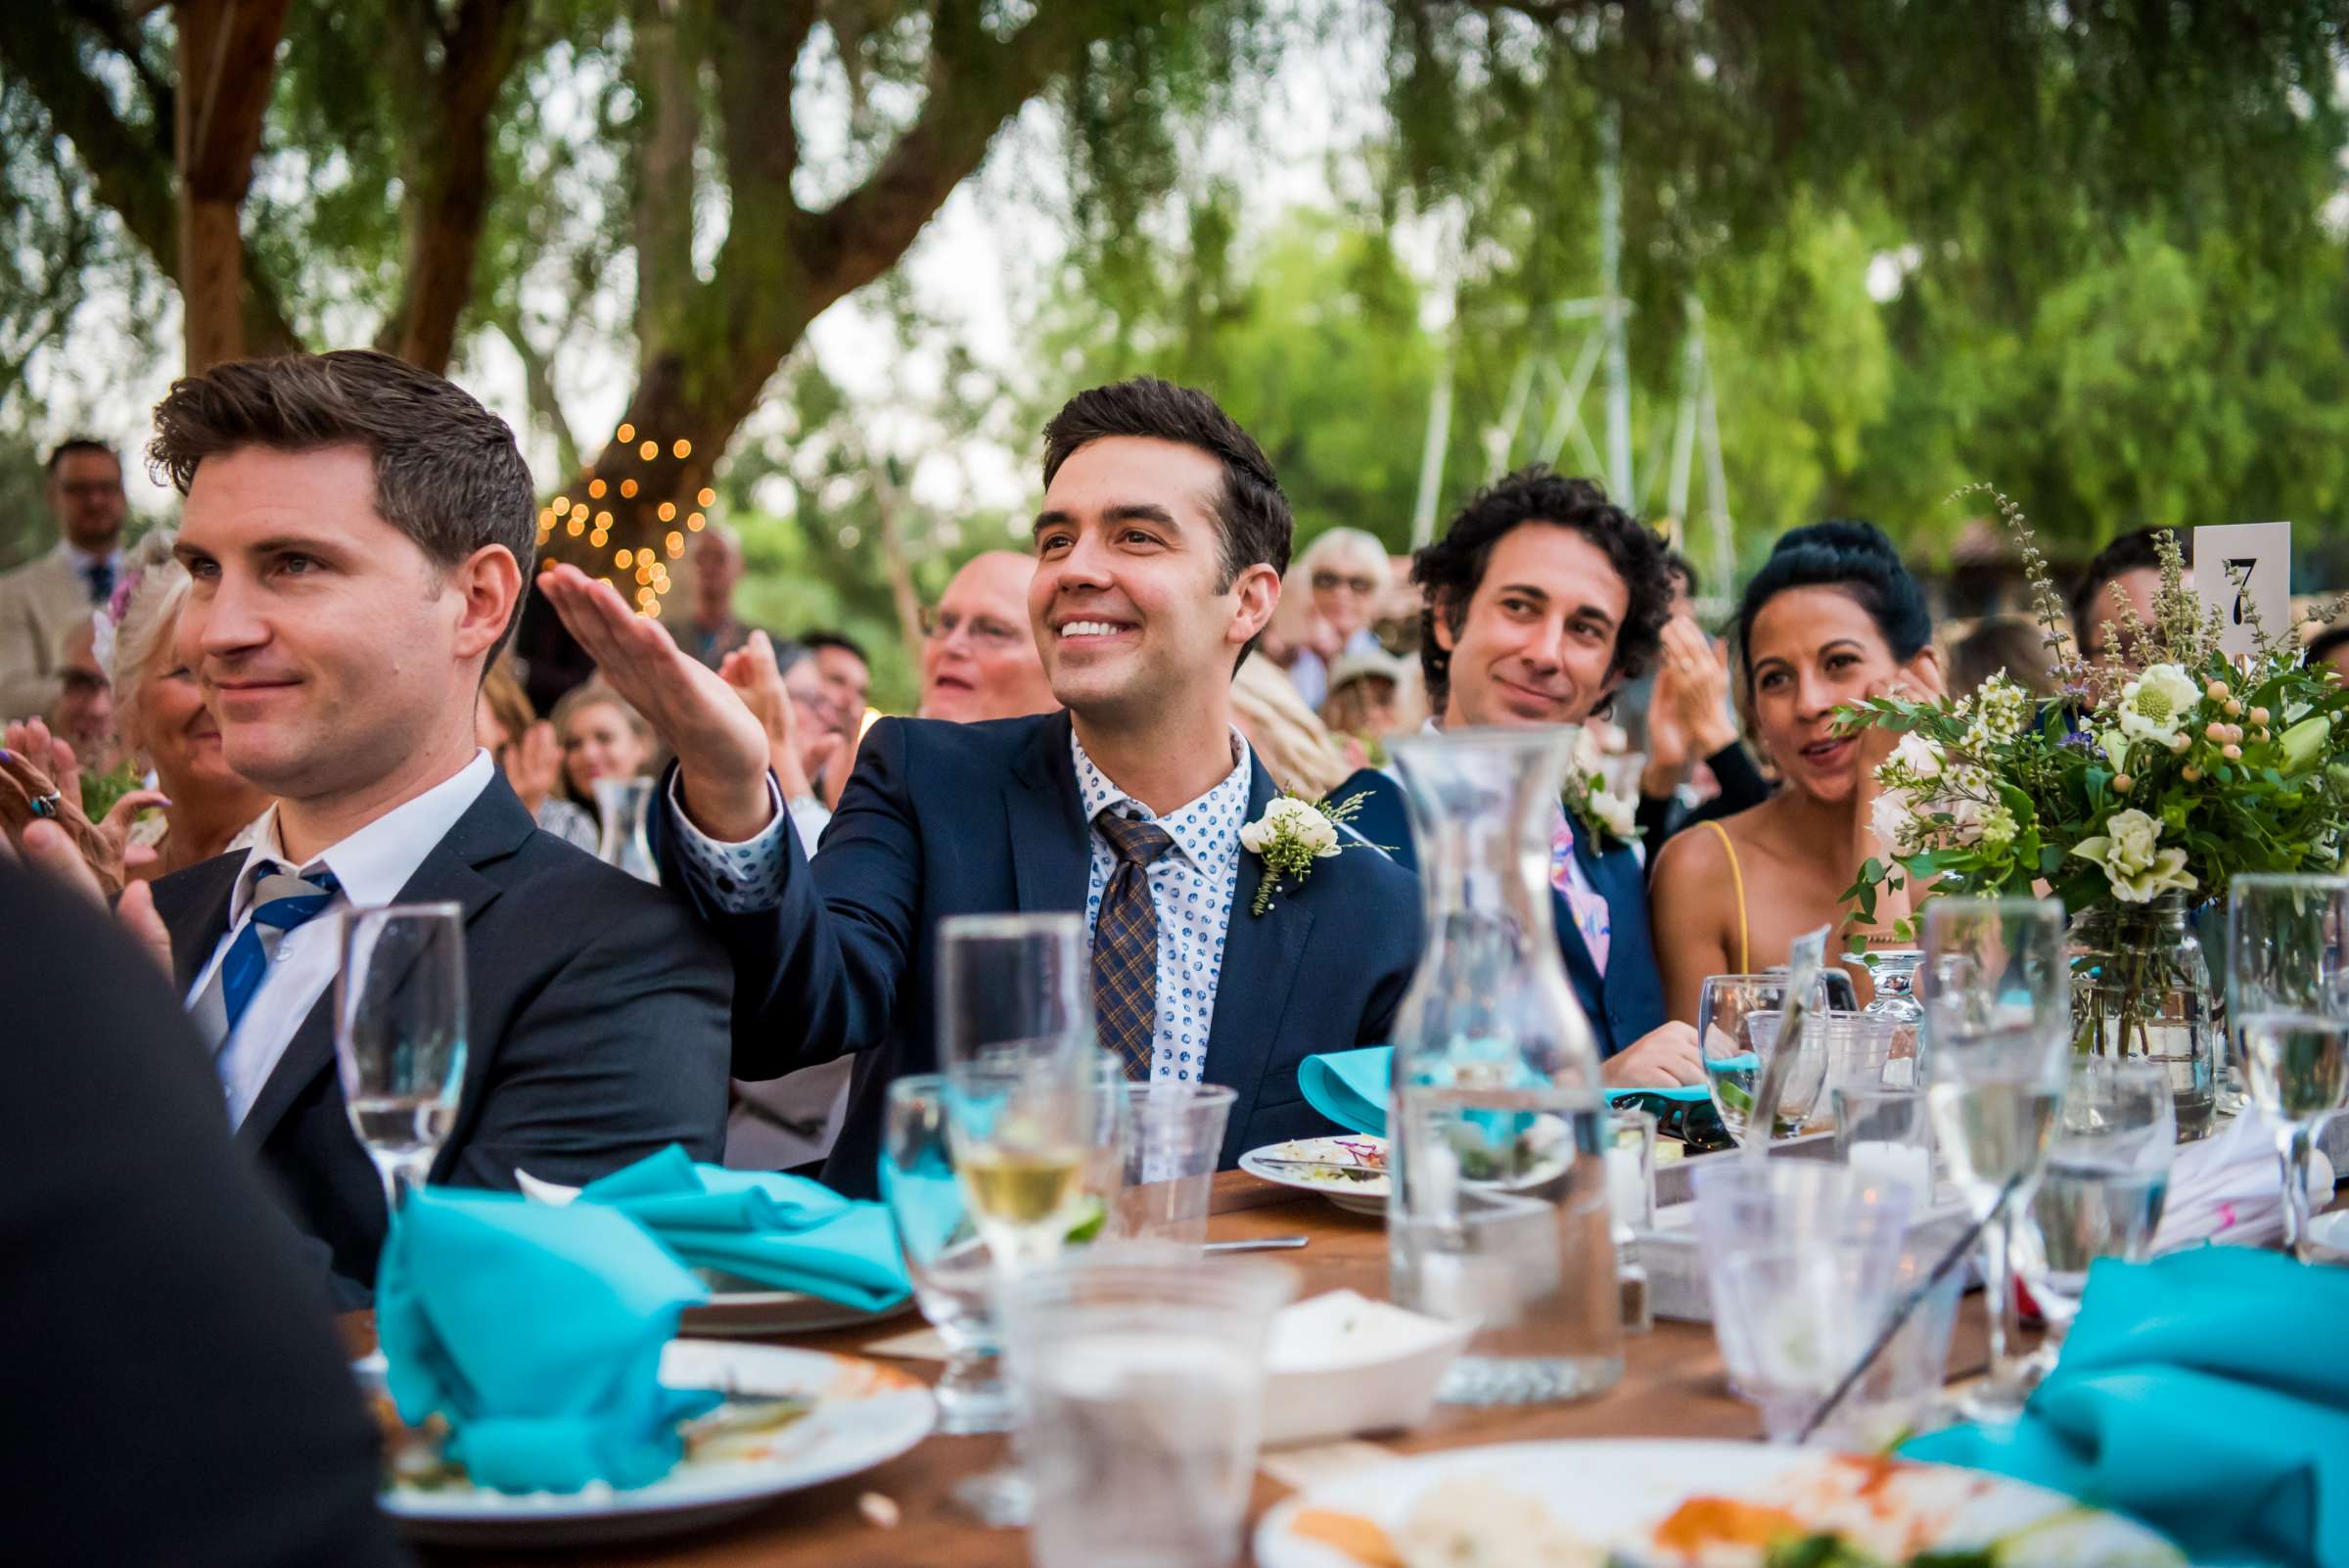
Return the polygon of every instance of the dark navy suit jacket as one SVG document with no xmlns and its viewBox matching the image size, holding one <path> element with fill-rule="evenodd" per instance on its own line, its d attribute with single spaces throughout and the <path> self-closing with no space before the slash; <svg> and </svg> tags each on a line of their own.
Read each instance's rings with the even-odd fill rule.
<svg viewBox="0 0 2349 1568">
<path fill-rule="evenodd" d="M 1070 749 L 1071 718 L 1065 713 L 970 724 L 884 718 L 864 736 L 852 778 L 812 863 L 785 834 L 786 864 L 779 906 L 729 915 L 682 861 L 663 810 L 653 832 L 666 885 L 687 897 L 728 948 L 736 966 L 735 1076 L 758 1081 L 854 1052 L 847 1118 L 822 1176 L 844 1194 L 874 1195 L 888 1084 L 898 1076 L 937 1069 L 934 934 L 941 918 L 960 914 L 1084 909 L 1091 849 Z M 1318 860 L 1304 882 L 1283 887 L 1262 917 L 1249 912 L 1262 878 L 1262 860 L 1243 850 L 1214 1008 L 1204 1079 L 1236 1090 L 1220 1164 L 1227 1168 L 1252 1146 L 1334 1130 L 1303 1099 L 1296 1073 L 1305 1056 L 1383 1041 L 1419 954 L 1421 916 L 1416 881 L 1380 855 L 1360 850 Z M 1249 815 L 1253 821 L 1277 790 L 1260 759 L 1254 764 Z"/>
<path fill-rule="evenodd" d="M 1608 965 L 1602 978 L 1581 937 L 1563 894 L 1552 892 L 1553 918 L 1566 970 L 1594 1035 L 1602 1059 L 1626 1048 L 1667 1021 L 1662 986 L 1651 938 L 1644 873 L 1634 851 L 1627 846 L 1602 854 L 1591 853 L 1585 835 L 1577 833 L 1574 851 L 1577 861 L 1609 907 L 1611 921 Z M 1416 855 L 1403 788 L 1393 776 L 1375 769 L 1360 769 L 1331 793 L 1337 801 L 1360 793 L 1367 797 L 1349 824 L 1372 843 L 1387 850 L 1401 865 L 1416 874 Z"/>
<path fill-rule="evenodd" d="M 539 829 L 501 775 L 493 778 L 402 888 L 399 902 L 457 901 L 465 913 L 469 1057 L 455 1124 L 432 1169 L 431 1182 L 512 1190 L 517 1166 L 552 1181 L 580 1184 L 679 1142 L 698 1159 L 721 1158 L 725 1114 L 729 970 L 715 943 L 664 894 Z M 237 1130 L 237 1141 L 258 1158 L 299 1226 L 331 1248 L 335 1273 L 371 1288 L 388 1221 L 378 1174 L 349 1127 L 335 1065 L 331 987 L 299 1027 Z M 247 853 L 238 850 L 156 881 L 154 901 L 171 935 L 177 993 L 184 996 L 227 930 L 232 890 Z"/>
</svg>

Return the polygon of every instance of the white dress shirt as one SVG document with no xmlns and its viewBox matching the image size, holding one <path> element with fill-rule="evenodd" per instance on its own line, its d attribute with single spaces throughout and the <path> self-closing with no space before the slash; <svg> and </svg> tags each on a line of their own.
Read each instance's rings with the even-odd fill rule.
<svg viewBox="0 0 2349 1568">
<path fill-rule="evenodd" d="M 331 870 L 341 887 L 335 899 L 319 915 L 279 937 L 269 966 L 238 1025 L 216 1055 L 215 1068 L 223 1084 L 231 1126 L 240 1126 L 295 1035 L 335 977 L 340 961 L 336 910 L 392 903 L 427 857 L 488 786 L 496 770 L 487 751 L 478 749 L 473 761 L 449 778 L 397 807 L 297 867 L 304 877 Z M 274 805 L 256 823 L 257 832 L 232 891 L 228 927 L 185 1000 L 193 1007 L 251 915 L 261 861 L 292 865 L 282 848 Z"/>
</svg>

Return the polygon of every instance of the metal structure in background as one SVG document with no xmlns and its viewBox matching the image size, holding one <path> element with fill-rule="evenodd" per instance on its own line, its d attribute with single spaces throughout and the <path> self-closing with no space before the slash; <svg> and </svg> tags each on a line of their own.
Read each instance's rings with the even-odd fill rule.
<svg viewBox="0 0 2349 1568">
<path fill-rule="evenodd" d="M 1649 484 L 1642 493 L 1633 460 L 1628 324 L 1631 307 L 1620 288 L 1622 239 L 1619 127 L 1611 115 L 1604 126 L 1599 204 L 1600 296 L 1559 302 L 1553 309 L 1559 322 L 1589 322 L 1569 368 L 1549 349 L 1531 350 L 1517 365 L 1499 418 L 1483 433 L 1488 474 L 1497 475 L 1534 460 L 1557 466 L 1571 443 L 1577 467 L 1601 475 L 1610 494 L 1651 513 L 1661 500 L 1674 547 L 1687 549 L 1689 507 L 1697 458 L 1702 455 L 1710 597 L 1725 595 L 1735 575 L 1734 527 L 1729 513 L 1714 383 L 1707 355 L 1703 304 L 1691 297 L 1680 392 L 1674 420 L 1657 426 L 1643 469 Z M 1433 390 L 1412 527 L 1414 549 L 1433 538 L 1453 409 L 1453 367 L 1449 346 Z M 1603 457 L 1582 414 L 1591 381 L 1604 369 Z"/>
</svg>

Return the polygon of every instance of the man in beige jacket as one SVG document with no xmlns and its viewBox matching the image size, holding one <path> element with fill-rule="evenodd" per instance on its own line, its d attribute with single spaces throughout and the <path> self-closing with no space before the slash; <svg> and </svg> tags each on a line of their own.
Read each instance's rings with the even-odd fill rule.
<svg viewBox="0 0 2349 1568">
<path fill-rule="evenodd" d="M 69 629 L 110 599 L 119 576 L 126 504 L 119 460 L 108 446 L 89 438 L 72 438 L 59 445 L 47 460 L 47 500 L 61 536 L 56 549 L 0 578 L 0 718 L 14 719 L 46 715 L 56 700 L 63 680 L 63 646 Z"/>
</svg>

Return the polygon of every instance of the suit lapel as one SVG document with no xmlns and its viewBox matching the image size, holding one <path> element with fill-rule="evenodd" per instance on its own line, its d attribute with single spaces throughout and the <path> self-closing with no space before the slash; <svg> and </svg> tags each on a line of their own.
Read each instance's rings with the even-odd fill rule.
<svg viewBox="0 0 2349 1568">
<path fill-rule="evenodd" d="M 156 908 L 171 938 L 173 973 L 177 995 L 184 1000 L 227 930 L 235 880 L 249 855 L 240 849 L 154 882 L 152 889 Z"/>
<path fill-rule="evenodd" d="M 480 874 L 476 866 L 510 854 L 536 829 L 502 777 L 493 777 L 479 799 L 426 857 L 399 892 L 398 903 L 457 902 L 468 928 L 503 891 L 497 883 Z M 330 986 L 299 1025 L 238 1129 L 239 1141 L 259 1148 L 290 1107 L 319 1075 L 332 1069 L 334 988 Z M 453 1150 L 463 1142 L 463 1131 L 476 1116 L 494 1042 L 473 1038 L 469 1020 L 469 1057 L 457 1123 L 443 1146 Z"/>
<path fill-rule="evenodd" d="M 1070 719 L 1065 712 L 1036 726 L 1032 739 L 1002 789 L 1019 910 L 1023 912 L 1082 910 L 1087 894 L 1090 842 L 1070 753 Z"/>
<path fill-rule="evenodd" d="M 1250 912 L 1265 876 L 1262 857 L 1242 850 L 1227 927 L 1209 1039 L 1207 1079 L 1236 1091 L 1226 1130 L 1226 1155 L 1243 1140 L 1272 1060 L 1272 1043 L 1279 1038 L 1314 913 L 1294 885 L 1276 894 L 1269 908 L 1261 917 Z M 1248 820 L 1254 822 L 1276 792 L 1268 773 L 1254 752 Z"/>
</svg>

